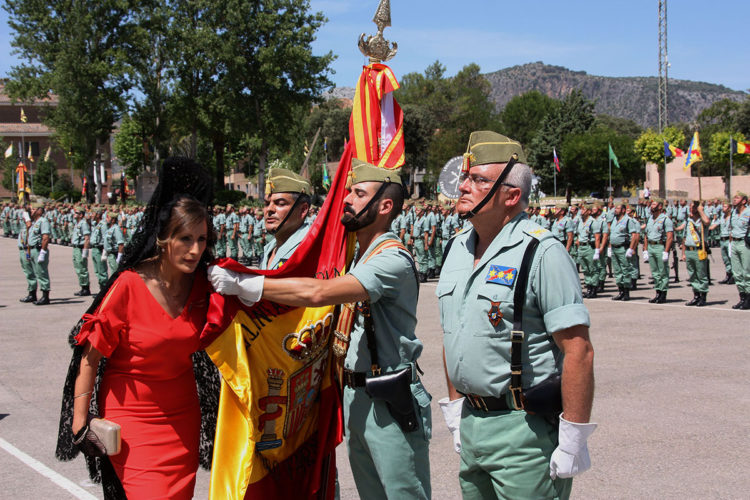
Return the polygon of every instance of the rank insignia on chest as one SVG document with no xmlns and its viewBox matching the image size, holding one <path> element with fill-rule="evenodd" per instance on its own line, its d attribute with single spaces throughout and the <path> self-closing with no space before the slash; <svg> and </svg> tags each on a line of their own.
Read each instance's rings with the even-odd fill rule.
<svg viewBox="0 0 750 500">
<path fill-rule="evenodd" d="M 491 265 L 486 278 L 486 282 L 512 286 L 517 276 L 517 269 L 511 267 Z"/>
<path fill-rule="evenodd" d="M 500 309 L 500 302 L 491 302 L 491 308 L 489 309 L 488 316 L 490 322 L 493 326 L 497 327 L 500 323 L 503 317 L 503 315 Z"/>
</svg>

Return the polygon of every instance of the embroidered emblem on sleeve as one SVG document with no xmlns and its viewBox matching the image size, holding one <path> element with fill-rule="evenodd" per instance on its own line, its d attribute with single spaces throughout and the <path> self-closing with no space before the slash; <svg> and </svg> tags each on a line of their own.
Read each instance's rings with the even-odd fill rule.
<svg viewBox="0 0 750 500">
<path fill-rule="evenodd" d="M 500 284 L 508 286 L 512 286 L 517 276 L 517 269 L 511 267 L 491 265 L 486 278 L 486 282 Z"/>
</svg>

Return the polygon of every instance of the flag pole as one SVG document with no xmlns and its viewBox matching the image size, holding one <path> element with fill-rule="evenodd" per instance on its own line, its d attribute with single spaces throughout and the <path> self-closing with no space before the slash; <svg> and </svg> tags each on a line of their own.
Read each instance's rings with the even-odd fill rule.
<svg viewBox="0 0 750 500">
<path fill-rule="evenodd" d="M 664 150 L 664 167 L 663 171 L 664 181 L 664 191 L 663 196 L 664 200 L 667 200 L 668 196 L 667 179 L 666 175 L 667 171 L 666 166 L 667 168 L 667 164 L 666 147 Z"/>
<path fill-rule="evenodd" d="M 611 168 L 612 164 L 612 159 L 610 154 L 609 159 L 609 187 L 608 192 L 609 190 L 609 194 L 608 198 L 613 196 L 612 195 L 613 191 L 612 186 Z"/>
<path fill-rule="evenodd" d="M 553 163 L 553 169 L 554 187 L 554 196 L 556 199 L 557 195 L 557 186 L 556 177 L 557 171 L 556 167 Z"/>
</svg>

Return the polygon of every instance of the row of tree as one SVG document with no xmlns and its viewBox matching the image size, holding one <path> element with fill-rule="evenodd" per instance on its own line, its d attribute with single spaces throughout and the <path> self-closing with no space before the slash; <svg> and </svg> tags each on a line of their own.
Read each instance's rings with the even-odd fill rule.
<svg viewBox="0 0 750 500">
<path fill-rule="evenodd" d="M 24 100 L 55 94 L 60 104 L 50 109 L 46 121 L 55 129 L 59 145 L 67 151 L 76 169 L 85 170 L 97 156 L 120 118 L 130 141 L 121 141 L 116 150 L 131 176 L 168 154 L 188 154 L 215 168 L 217 186 L 222 186 L 226 164 L 242 162 L 257 165 L 261 184 L 268 153 L 290 149 L 291 131 L 300 127 L 295 123 L 332 83 L 329 78 L 333 54 L 313 55 L 311 44 L 325 19 L 321 13 L 310 13 L 309 0 L 102 0 L 50 1 L 26 0 L 4 0 L 15 48 L 24 62 L 12 69 L 6 89 L 12 97 Z"/>
</svg>

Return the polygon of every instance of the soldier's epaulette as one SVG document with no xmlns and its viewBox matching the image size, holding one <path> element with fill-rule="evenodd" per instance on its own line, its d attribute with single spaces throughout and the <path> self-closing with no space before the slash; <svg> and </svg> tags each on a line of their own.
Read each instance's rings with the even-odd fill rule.
<svg viewBox="0 0 750 500">
<path fill-rule="evenodd" d="M 531 224 L 523 230 L 524 233 L 536 239 L 541 241 L 550 237 L 553 237 L 552 233 L 548 230 L 536 224 Z"/>
</svg>

